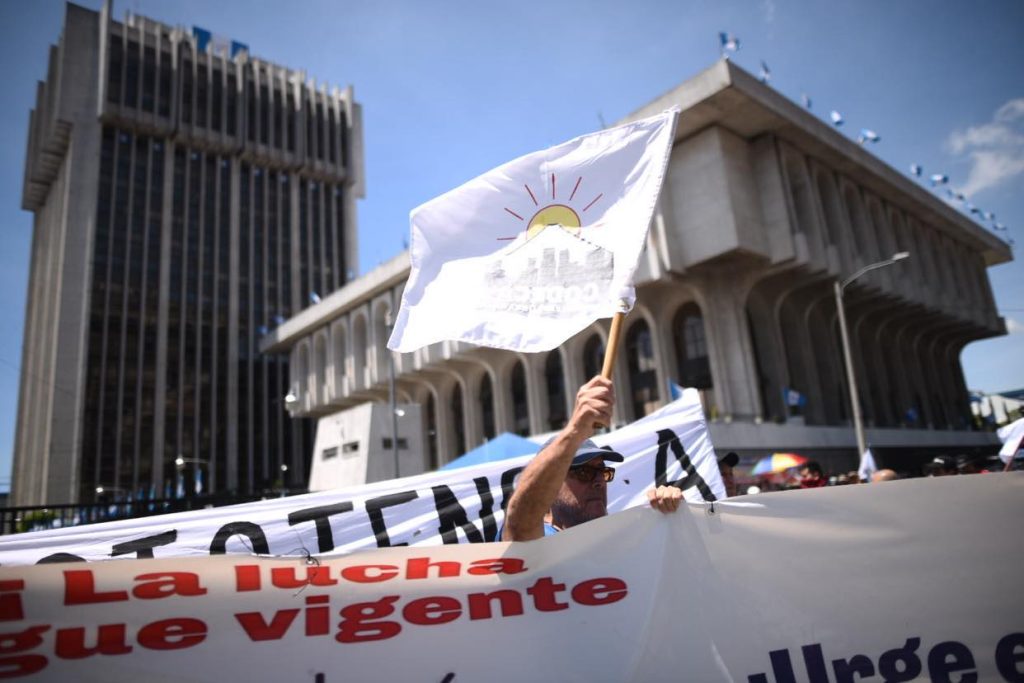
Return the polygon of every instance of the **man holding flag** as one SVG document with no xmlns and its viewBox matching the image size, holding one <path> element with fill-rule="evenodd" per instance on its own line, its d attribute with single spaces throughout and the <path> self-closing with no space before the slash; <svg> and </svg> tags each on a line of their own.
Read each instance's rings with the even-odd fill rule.
<svg viewBox="0 0 1024 683">
<path fill-rule="evenodd" d="M 665 175 L 674 139 L 677 109 L 594 133 L 515 159 L 411 211 L 410 274 L 387 348 L 406 353 L 446 339 L 525 353 L 552 350 L 600 318 L 613 317 L 603 372 L 579 389 L 571 420 L 527 466 L 508 508 L 503 540 L 530 540 L 606 515 L 607 485 L 615 476 L 605 461 L 622 461 L 622 455 L 598 448 L 590 439 L 598 425 L 610 425 L 614 395 L 610 377 L 623 316 L 634 304 L 633 277 Z M 648 492 L 652 507 L 667 512 L 677 510 L 683 494 L 677 487 L 661 486 Z"/>
<path fill-rule="evenodd" d="M 524 470 L 509 504 L 501 540 L 510 541 L 534 540 L 603 516 L 607 515 L 607 484 L 613 480 L 615 470 L 607 466 L 606 462 L 623 462 L 623 456 L 613 451 L 600 448 L 590 440 L 598 424 L 610 424 L 614 397 L 612 381 L 597 375 L 579 390 L 572 416 L 566 427 L 545 445 Z M 651 507 L 666 513 L 677 511 L 682 500 L 682 490 L 674 486 L 659 486 L 647 492 Z"/>
</svg>

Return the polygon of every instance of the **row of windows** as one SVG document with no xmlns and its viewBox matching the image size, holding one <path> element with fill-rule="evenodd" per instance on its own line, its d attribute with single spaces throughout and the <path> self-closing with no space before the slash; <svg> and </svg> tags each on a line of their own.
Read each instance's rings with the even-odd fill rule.
<svg viewBox="0 0 1024 683">
<path fill-rule="evenodd" d="M 97 486 L 153 496 L 227 489 L 231 464 L 237 465 L 237 489 L 255 491 L 286 483 L 302 485 L 311 430 L 305 422 L 288 419 L 280 398 L 286 391 L 288 368 L 286 358 L 257 355 L 254 347 L 271 310 L 287 315 L 292 311 L 291 198 L 286 177 L 244 164 L 235 189 L 231 158 L 178 146 L 169 166 L 173 175 L 170 197 L 164 198 L 165 141 L 108 127 L 103 130 L 90 301 L 87 378 L 81 497 L 89 500 Z M 309 246 L 309 253 L 298 255 L 303 266 L 324 284 L 341 271 L 334 265 L 324 266 L 325 253 L 338 260 L 332 239 L 330 248 Z M 228 419 L 231 385 L 227 355 L 233 343 L 241 349 L 236 389 L 238 421 Z M 236 191 L 240 199 L 238 244 L 232 244 L 231 207 Z M 162 258 L 162 218 L 166 207 L 170 215 L 167 258 Z M 166 336 L 160 340 L 158 317 L 161 302 L 167 302 Z M 231 279 L 232 250 L 238 251 L 239 278 Z M 155 422 L 162 416 L 164 442 L 155 444 Z M 229 311 L 237 300 L 238 327 L 232 329 Z M 179 471 L 174 462 L 179 457 L 198 466 Z M 155 447 L 162 451 L 159 474 L 153 470 Z M 167 268 L 165 289 L 161 289 L 161 261 Z M 165 363 L 158 364 L 157 353 L 162 343 Z M 161 396 L 155 390 L 162 379 L 166 388 Z M 318 185 L 320 194 L 331 195 L 329 188 Z M 230 454 L 232 435 L 239 446 Z M 312 269 L 302 260 L 314 257 Z"/>
<path fill-rule="evenodd" d="M 223 134 L 334 165 L 348 166 L 347 124 L 345 110 L 338 99 L 312 90 L 305 84 L 293 84 L 273 75 L 266 67 L 249 63 L 222 62 L 208 55 L 194 55 L 189 41 L 180 41 L 176 57 L 168 45 L 158 50 L 152 45 L 143 46 L 135 39 L 113 34 L 107 53 L 106 96 L 109 104 L 174 119 L 180 124 Z"/>
</svg>

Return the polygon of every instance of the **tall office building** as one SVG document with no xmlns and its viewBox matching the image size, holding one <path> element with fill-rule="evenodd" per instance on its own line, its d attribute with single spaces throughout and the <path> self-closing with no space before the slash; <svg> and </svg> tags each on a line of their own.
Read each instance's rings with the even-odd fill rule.
<svg viewBox="0 0 1024 683">
<path fill-rule="evenodd" d="M 287 355 L 259 355 L 256 341 L 269 330 L 347 282 L 356 268 L 355 200 L 363 194 L 361 114 L 351 91 L 319 86 L 300 72 L 253 58 L 243 44 L 221 40 L 202 30 L 175 28 L 135 15 L 120 23 L 112 20 L 108 4 L 98 13 L 68 3 L 63 34 L 50 50 L 48 71 L 31 114 L 22 207 L 35 213 L 12 486 L 13 505 L 52 504 L 93 500 L 98 486 L 117 496 L 229 491 L 250 492 L 273 486 L 305 484 L 311 440 L 309 423 L 289 420 L 284 406 L 289 374 Z"/>
</svg>

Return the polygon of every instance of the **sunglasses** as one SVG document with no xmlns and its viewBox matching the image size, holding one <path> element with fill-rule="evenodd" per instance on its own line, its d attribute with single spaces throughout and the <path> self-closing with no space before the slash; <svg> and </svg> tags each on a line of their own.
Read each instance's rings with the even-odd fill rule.
<svg viewBox="0 0 1024 683">
<path fill-rule="evenodd" d="M 590 483 L 600 476 L 606 484 L 614 480 L 615 473 L 615 469 L 610 467 L 593 467 L 582 465 L 569 467 L 569 474 L 582 483 Z"/>
</svg>

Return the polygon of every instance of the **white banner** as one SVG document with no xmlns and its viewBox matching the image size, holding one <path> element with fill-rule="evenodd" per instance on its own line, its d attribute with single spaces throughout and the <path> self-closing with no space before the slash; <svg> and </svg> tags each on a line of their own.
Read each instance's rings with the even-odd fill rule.
<svg viewBox="0 0 1024 683">
<path fill-rule="evenodd" d="M 577 138 L 564 144 L 515 159 L 411 211 L 410 274 L 388 348 L 406 353 L 441 340 L 458 340 L 486 346 L 529 352 L 552 349 L 599 318 L 612 317 L 625 303 L 633 306 L 632 280 L 664 177 L 673 140 L 677 109 L 663 114 Z"/>
<path fill-rule="evenodd" d="M 1019 525 L 1024 509 L 1024 473 L 924 479 L 759 495 L 709 506 L 693 504 L 672 515 L 636 508 L 532 542 L 386 549 L 315 561 L 223 557 L 0 568 L 0 677 L 61 681 L 295 681 L 333 683 L 340 681 L 741 681 L 761 683 L 934 680 L 1019 681 L 1024 677 L 1024 599 L 1018 585 L 1024 547 Z"/>
<path fill-rule="evenodd" d="M 504 519 L 504 509 L 513 489 L 514 479 L 533 455 L 473 467 L 432 473 L 353 488 L 263 501 L 255 503 L 0 537 L 0 566 L 75 559 L 96 560 L 204 555 L 232 553 L 296 556 L 307 554 L 335 555 L 374 548 L 403 545 L 424 546 L 493 540 Z M 594 437 L 599 445 L 609 445 L 626 457 L 608 489 L 610 512 L 647 504 L 645 491 L 657 483 L 677 482 L 690 501 L 723 499 L 725 495 L 696 390 L 687 390 L 679 400 L 643 419 L 607 435 Z"/>
</svg>

